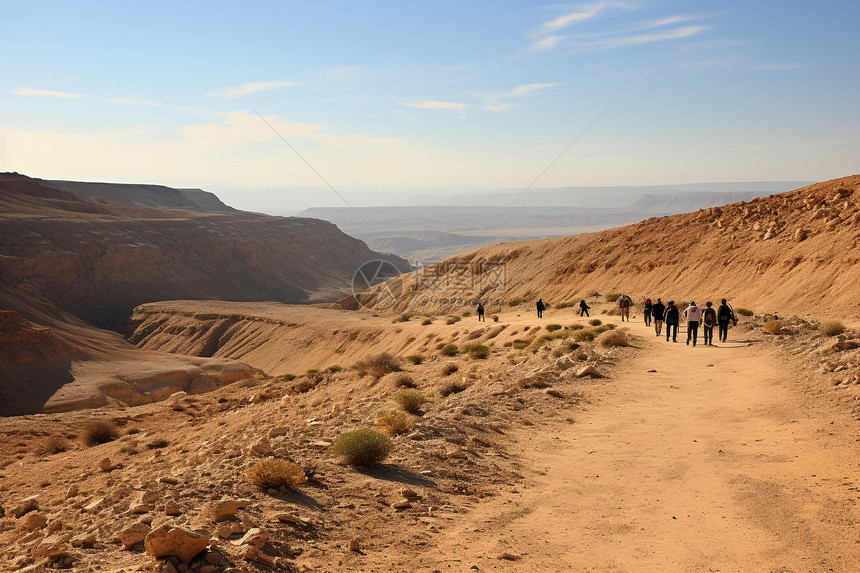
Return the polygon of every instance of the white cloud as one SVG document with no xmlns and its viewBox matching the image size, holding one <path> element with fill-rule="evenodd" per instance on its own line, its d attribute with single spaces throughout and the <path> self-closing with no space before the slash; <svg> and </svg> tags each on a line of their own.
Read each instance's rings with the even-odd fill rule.
<svg viewBox="0 0 860 573">
<path fill-rule="evenodd" d="M 560 36 L 551 35 L 544 38 L 533 43 L 530 47 L 530 51 L 548 51 L 553 49 L 557 47 L 563 38 Z"/>
<path fill-rule="evenodd" d="M 82 95 L 48 90 L 42 90 L 23 87 L 19 87 L 13 92 L 18 95 L 42 97 L 69 98 L 79 98 L 83 97 Z"/>
<path fill-rule="evenodd" d="M 687 26 L 661 32 L 618 37 L 595 41 L 580 43 L 579 48 L 583 50 L 605 50 L 635 46 L 665 41 L 687 38 L 695 36 L 708 29 L 706 26 Z"/>
<path fill-rule="evenodd" d="M 558 17 L 548 22 L 544 23 L 538 34 L 540 35 L 552 33 L 576 23 L 582 22 L 593 18 L 606 8 L 606 4 L 601 2 L 593 4 L 579 11 L 574 11 Z"/>
<path fill-rule="evenodd" d="M 560 85 L 557 83 L 533 83 L 531 84 L 524 84 L 502 93 L 474 93 L 473 95 L 485 102 L 484 108 L 488 111 L 505 111 L 515 108 L 512 103 L 503 101 L 508 99 L 520 97 L 532 92 Z"/>
<path fill-rule="evenodd" d="M 245 84 L 237 87 L 229 88 L 212 93 L 212 95 L 216 95 L 232 99 L 258 92 L 275 90 L 293 86 L 300 85 L 302 82 L 278 81 L 269 81 L 267 82 L 258 82 Z"/>
</svg>

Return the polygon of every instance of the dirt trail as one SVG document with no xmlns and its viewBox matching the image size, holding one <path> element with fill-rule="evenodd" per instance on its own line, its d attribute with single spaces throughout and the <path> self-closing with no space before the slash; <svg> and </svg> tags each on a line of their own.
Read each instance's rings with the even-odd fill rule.
<svg viewBox="0 0 860 573">
<path fill-rule="evenodd" d="M 811 381 L 799 381 L 766 345 L 731 340 L 718 347 L 687 347 L 680 332 L 678 344 L 669 343 L 636 321 L 632 327 L 639 350 L 627 351 L 611 381 L 592 383 L 590 407 L 575 413 L 576 422 L 539 435 L 519 435 L 527 466 L 535 472 L 527 488 L 508 487 L 501 495 L 474 508 L 426 557 L 429 570 L 580 571 L 764 571 L 777 572 L 860 571 L 860 513 L 857 506 L 860 483 L 856 422 L 843 420 L 820 395 L 802 391 Z"/>
</svg>

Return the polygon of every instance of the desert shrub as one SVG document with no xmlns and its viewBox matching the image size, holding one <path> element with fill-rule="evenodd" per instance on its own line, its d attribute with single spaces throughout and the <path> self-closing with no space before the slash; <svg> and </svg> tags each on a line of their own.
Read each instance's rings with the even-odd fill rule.
<svg viewBox="0 0 860 573">
<path fill-rule="evenodd" d="M 342 371 L 343 369 L 344 368 L 339 365 L 334 365 L 327 367 L 326 370 L 333 373 L 337 373 Z"/>
<path fill-rule="evenodd" d="M 316 388 L 317 382 L 312 378 L 302 378 L 291 385 L 285 392 L 289 395 L 296 395 L 300 394 L 305 393 Z"/>
<path fill-rule="evenodd" d="M 572 352 L 580 348 L 580 344 L 579 344 L 575 342 L 568 342 L 567 344 L 567 348 L 569 352 Z"/>
<path fill-rule="evenodd" d="M 147 448 L 152 449 L 158 449 L 166 447 L 170 443 L 164 439 L 155 439 L 147 444 Z"/>
<path fill-rule="evenodd" d="M 562 329 L 562 325 L 553 323 L 554 324 L 549 324 L 545 327 L 547 331 L 552 332 Z"/>
<path fill-rule="evenodd" d="M 828 336 L 834 336 L 842 333 L 846 329 L 843 323 L 837 320 L 830 320 L 832 321 L 827 321 L 821 324 L 821 330 Z"/>
<path fill-rule="evenodd" d="M 767 322 L 764 326 L 764 330 L 772 335 L 776 335 L 781 334 L 782 321 L 778 320 L 772 320 Z"/>
<path fill-rule="evenodd" d="M 735 310 L 736 314 L 749 317 L 754 315 L 754 311 L 744 308 L 740 307 L 736 309 Z"/>
<path fill-rule="evenodd" d="M 276 488 L 281 486 L 292 487 L 303 484 L 307 481 L 307 477 L 302 467 L 295 463 L 286 460 L 273 458 L 268 458 L 258 462 L 247 470 L 246 475 L 249 482 L 257 486 L 265 489 L 272 488 Z"/>
<path fill-rule="evenodd" d="M 83 432 L 83 441 L 90 446 L 106 443 L 117 439 L 118 435 L 118 430 L 116 426 L 113 422 L 106 420 L 90 420 L 84 425 Z"/>
<path fill-rule="evenodd" d="M 428 318 L 425 318 L 421 323 L 422 327 L 423 326 L 431 325 L 433 323 L 432 319 Z"/>
<path fill-rule="evenodd" d="M 460 381 L 452 380 L 445 383 L 439 388 L 439 392 L 442 397 L 447 397 L 453 394 L 462 392 L 468 388 L 466 384 Z"/>
<path fill-rule="evenodd" d="M 611 323 L 606 323 L 608 324 L 604 325 L 606 329 L 613 330 L 618 327 L 616 326 L 618 325 Z"/>
<path fill-rule="evenodd" d="M 440 353 L 444 356 L 454 356 L 459 354 L 459 349 L 456 344 L 447 344 L 441 348 Z"/>
<path fill-rule="evenodd" d="M 573 336 L 574 340 L 579 342 L 586 341 L 592 341 L 596 336 L 595 332 L 590 329 L 583 329 L 575 332 Z"/>
<path fill-rule="evenodd" d="M 370 356 L 359 361 L 354 364 L 353 368 L 362 376 L 369 374 L 377 378 L 380 378 L 388 373 L 400 371 L 401 370 L 398 359 L 385 351 L 381 354 Z"/>
<path fill-rule="evenodd" d="M 305 374 L 308 378 L 312 378 L 319 374 L 319 370 L 317 369 L 308 369 Z"/>
<path fill-rule="evenodd" d="M 403 390 L 396 393 L 393 398 L 400 406 L 405 411 L 412 414 L 418 413 L 422 405 L 429 401 L 423 393 L 417 390 Z"/>
<path fill-rule="evenodd" d="M 344 458 L 351 466 L 372 466 L 378 464 L 390 453 L 392 446 L 390 438 L 383 433 L 368 429 L 364 429 L 345 433 L 338 436 L 331 449 Z"/>
<path fill-rule="evenodd" d="M 476 359 L 486 359 L 489 355 L 490 350 L 487 346 L 480 344 L 468 344 L 463 347 L 463 351 L 468 354 L 471 358 Z"/>
<path fill-rule="evenodd" d="M 452 316 L 454 317 L 449 317 L 446 321 L 447 326 L 448 325 L 452 325 L 460 321 L 462 319 L 458 316 Z"/>
<path fill-rule="evenodd" d="M 395 436 L 407 433 L 411 431 L 414 425 L 413 421 L 402 411 L 393 410 L 380 416 L 376 421 L 376 425 L 380 431 L 389 436 Z"/>
<path fill-rule="evenodd" d="M 516 339 L 511 342 L 512 348 L 520 350 L 527 348 L 533 341 L 533 339 L 530 340 Z"/>
<path fill-rule="evenodd" d="M 458 367 L 457 365 L 452 363 L 447 363 L 449 364 L 444 365 L 442 369 L 442 375 L 444 376 L 448 376 L 458 371 Z"/>
<path fill-rule="evenodd" d="M 596 343 L 603 348 L 620 347 L 625 347 L 629 346 L 629 342 L 625 333 L 621 331 L 613 330 L 606 330 L 596 338 Z"/>
<path fill-rule="evenodd" d="M 520 305 L 524 301 L 520 298 L 513 298 L 507 302 L 508 306 L 514 307 Z"/>
<path fill-rule="evenodd" d="M 585 328 L 584 325 L 580 324 L 572 324 L 564 327 L 566 328 L 564 329 L 574 331 L 581 330 Z"/>
<path fill-rule="evenodd" d="M 493 322 L 499 322 L 499 317 L 498 315 L 494 315 L 490 318 L 492 318 Z"/>
<path fill-rule="evenodd" d="M 292 374 L 284 374 L 277 377 L 276 376 L 276 380 L 281 380 L 289 382 L 289 381 L 295 380 L 296 376 Z"/>
<path fill-rule="evenodd" d="M 392 382 L 395 387 L 415 388 L 416 384 L 413 378 L 409 374 L 403 373 L 398 375 L 393 378 Z"/>
<path fill-rule="evenodd" d="M 563 309 L 571 307 L 576 305 L 577 303 L 572 302 L 568 301 L 562 301 L 564 302 L 557 303 L 555 306 L 556 309 Z"/>
<path fill-rule="evenodd" d="M 406 357 L 407 361 L 414 365 L 420 365 L 424 360 L 424 356 L 420 354 L 413 354 L 415 355 L 410 355 Z"/>
<path fill-rule="evenodd" d="M 472 311 L 464 311 L 462 314 L 463 317 L 470 317 L 472 313 L 470 312 Z"/>
<path fill-rule="evenodd" d="M 410 320 L 414 315 L 410 313 L 403 313 L 393 321 L 394 323 L 399 322 L 406 322 Z"/>
<path fill-rule="evenodd" d="M 45 440 L 40 447 L 40 452 L 44 454 L 55 454 L 65 452 L 68 448 L 68 444 L 64 438 L 59 436 L 52 436 Z"/>
<path fill-rule="evenodd" d="M 589 324 L 592 326 L 599 326 L 603 323 L 602 322 L 600 319 L 596 318 L 589 320 Z"/>
<path fill-rule="evenodd" d="M 620 293 L 611 293 L 606 295 L 605 296 L 605 301 L 609 303 L 615 303 L 621 295 Z"/>
</svg>

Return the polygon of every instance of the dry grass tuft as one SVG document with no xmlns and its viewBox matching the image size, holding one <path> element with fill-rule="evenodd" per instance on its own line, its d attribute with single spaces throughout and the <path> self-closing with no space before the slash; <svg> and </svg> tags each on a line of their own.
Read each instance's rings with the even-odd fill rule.
<svg viewBox="0 0 860 573">
<path fill-rule="evenodd" d="M 460 381 L 452 380 L 445 383 L 439 388 L 439 392 L 442 397 L 447 397 L 452 394 L 459 393 L 465 391 L 468 387 L 468 385 Z"/>
<path fill-rule="evenodd" d="M 553 324 L 549 324 L 545 327 L 548 332 L 553 332 L 559 330 L 563 328 L 561 324 L 551 323 Z"/>
<path fill-rule="evenodd" d="M 442 367 L 441 371 L 443 376 L 448 376 L 458 371 L 458 366 L 452 363 L 448 363 Z"/>
<path fill-rule="evenodd" d="M 468 344 L 463 347 L 463 351 L 469 355 L 473 359 L 485 359 L 489 356 L 490 350 L 487 346 L 480 344 Z"/>
<path fill-rule="evenodd" d="M 749 317 L 754 315 L 753 311 L 749 309 L 739 307 L 739 308 L 735 309 L 736 314 Z M 680 307 L 678 308 L 684 308 L 682 307 L 678 306 Z"/>
<path fill-rule="evenodd" d="M 355 363 L 352 367 L 362 376 L 369 374 L 379 379 L 386 374 L 393 372 L 397 372 L 401 370 L 398 359 L 386 352 L 380 354 L 368 357 Z"/>
<path fill-rule="evenodd" d="M 417 390 L 403 390 L 396 393 L 393 398 L 400 406 L 405 411 L 412 414 L 415 414 L 419 412 L 422 405 L 428 402 L 428 400 L 424 394 Z"/>
<path fill-rule="evenodd" d="M 413 378 L 409 374 L 403 373 L 395 376 L 392 380 L 392 384 L 397 388 L 414 388 L 417 386 Z"/>
<path fill-rule="evenodd" d="M 390 453 L 392 446 L 390 438 L 384 434 L 373 430 L 365 429 L 345 433 L 340 435 L 332 446 L 332 450 L 343 457 L 350 465 L 368 467 L 378 464 Z"/>
<path fill-rule="evenodd" d="M 625 347 L 629 346 L 629 342 L 627 336 L 624 332 L 616 330 L 607 330 L 599 335 L 595 340 L 596 344 L 603 348 L 620 347 Z"/>
<path fill-rule="evenodd" d="M 764 330 L 769 333 L 773 335 L 777 335 L 781 334 L 782 325 L 782 321 L 778 320 L 772 320 L 767 322 L 764 326 Z"/>
<path fill-rule="evenodd" d="M 396 436 L 410 432 L 414 426 L 413 420 L 411 419 L 402 411 L 393 410 L 380 416 L 376 421 L 376 426 L 384 433 L 389 436 Z"/>
<path fill-rule="evenodd" d="M 592 326 L 599 326 L 603 323 L 602 322 L 600 319 L 596 318 L 589 320 L 589 324 Z"/>
<path fill-rule="evenodd" d="M 246 476 L 249 482 L 257 486 L 265 489 L 272 488 L 276 488 L 281 486 L 292 487 L 303 484 L 307 481 L 307 477 L 302 467 L 295 463 L 280 459 L 270 458 L 260 461 L 246 471 Z"/>
<path fill-rule="evenodd" d="M 424 356 L 420 354 L 412 354 L 414 355 L 407 356 L 406 359 L 409 362 L 414 365 L 420 365 L 424 360 Z"/>
<path fill-rule="evenodd" d="M 444 356 L 454 356 L 459 354 L 459 347 L 455 344 L 447 344 L 440 349 L 440 353 Z"/>
<path fill-rule="evenodd" d="M 846 329 L 843 323 L 837 320 L 830 320 L 832 321 L 827 321 L 821 324 L 821 328 L 822 332 L 828 336 L 834 336 L 842 333 Z"/>
<path fill-rule="evenodd" d="M 41 445 L 39 451 L 43 454 L 55 454 L 67 451 L 69 446 L 67 442 L 63 437 L 57 436 L 53 436 L 46 439 Z"/>
<path fill-rule="evenodd" d="M 106 420 L 94 420 L 87 421 L 83 428 L 83 440 L 85 444 L 92 446 L 109 442 L 118 438 L 119 434 L 117 426 L 113 422 Z"/>
</svg>

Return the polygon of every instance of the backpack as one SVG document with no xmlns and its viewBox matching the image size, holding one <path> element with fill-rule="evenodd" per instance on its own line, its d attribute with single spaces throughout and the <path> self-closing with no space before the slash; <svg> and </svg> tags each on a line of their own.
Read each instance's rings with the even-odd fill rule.
<svg viewBox="0 0 860 573">
<path fill-rule="evenodd" d="M 622 298 L 619 303 L 620 308 L 627 308 L 628 304 L 628 300 L 626 297 L 622 297 Z"/>
<path fill-rule="evenodd" d="M 725 305 L 721 305 L 719 309 L 719 320 L 722 322 L 727 322 L 731 320 L 732 314 L 729 308 Z"/>
<path fill-rule="evenodd" d="M 712 327 L 716 324 L 716 311 L 712 308 L 706 308 L 703 313 L 703 322 L 705 326 Z"/>
</svg>

